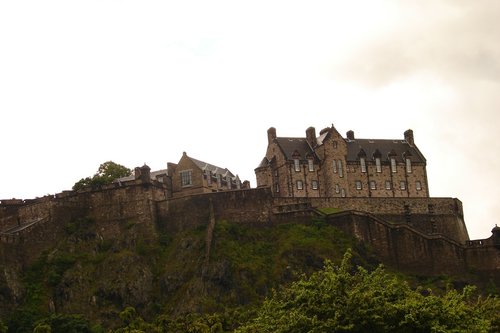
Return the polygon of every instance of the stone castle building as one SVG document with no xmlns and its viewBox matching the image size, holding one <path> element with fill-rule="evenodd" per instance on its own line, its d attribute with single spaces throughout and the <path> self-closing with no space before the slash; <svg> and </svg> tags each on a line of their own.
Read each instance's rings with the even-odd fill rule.
<svg viewBox="0 0 500 333">
<path fill-rule="evenodd" d="M 153 171 L 146 165 L 140 167 L 136 167 L 133 175 L 118 179 L 114 182 L 119 184 L 134 180 L 140 180 L 144 182 L 159 182 L 165 189 L 167 198 L 186 196 L 196 194 L 208 193 L 224 191 L 245 189 L 251 187 L 248 181 L 241 182 L 238 175 L 235 176 L 230 170 L 205 162 L 189 157 L 185 151 L 178 163 L 167 163 L 167 169 Z"/>
<path fill-rule="evenodd" d="M 429 193 L 426 170 L 426 159 L 415 144 L 412 130 L 404 131 L 404 138 L 387 140 L 375 139 L 356 139 L 353 131 L 347 132 L 346 138 L 342 137 L 333 125 L 320 131 L 318 137 L 314 127 L 308 127 L 305 137 L 277 137 L 275 128 L 269 127 L 267 152 L 264 158 L 256 169 L 257 187 L 271 187 L 275 197 L 384 197 L 407 198 L 429 197 Z"/>
</svg>

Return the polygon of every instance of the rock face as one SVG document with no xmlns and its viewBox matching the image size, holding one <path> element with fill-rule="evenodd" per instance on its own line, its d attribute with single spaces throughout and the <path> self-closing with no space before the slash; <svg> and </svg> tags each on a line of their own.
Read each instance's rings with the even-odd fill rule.
<svg viewBox="0 0 500 333">
<path fill-rule="evenodd" d="M 390 198 L 307 198 L 273 198 L 269 188 L 222 192 L 167 200 L 164 189 L 153 184 L 138 183 L 130 186 L 114 186 L 97 191 L 71 192 L 27 202 L 0 204 L 0 316 L 8 319 L 14 310 L 34 313 L 81 313 L 93 321 L 113 324 L 124 307 L 133 306 L 147 318 L 162 313 L 176 314 L 225 310 L 223 308 L 253 304 L 262 299 L 273 287 L 292 281 L 300 274 L 321 268 L 324 260 L 340 258 L 348 247 L 356 249 L 361 263 L 376 264 L 379 260 L 404 272 L 428 275 L 457 274 L 464 276 L 471 268 L 498 282 L 500 262 L 499 250 L 494 238 L 469 242 L 459 201 L 455 199 L 416 198 L 412 199 Z M 365 244 L 372 248 L 375 256 L 367 255 Z"/>
</svg>

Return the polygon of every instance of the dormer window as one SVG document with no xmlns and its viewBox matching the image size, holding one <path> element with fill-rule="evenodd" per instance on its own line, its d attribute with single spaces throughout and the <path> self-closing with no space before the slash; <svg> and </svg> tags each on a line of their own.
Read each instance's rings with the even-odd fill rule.
<svg viewBox="0 0 500 333">
<path fill-rule="evenodd" d="M 382 172 L 381 161 L 380 157 L 376 157 L 375 160 L 376 167 L 376 171 L 377 173 L 381 173 Z"/>
<path fill-rule="evenodd" d="M 366 173 L 367 172 L 366 165 L 366 159 L 363 157 L 361 157 L 360 160 L 361 171 L 362 173 Z"/>
<path fill-rule="evenodd" d="M 311 158 L 309 158 L 308 161 L 308 168 L 310 172 L 314 171 L 314 160 Z"/>
<path fill-rule="evenodd" d="M 299 172 L 300 170 L 300 160 L 297 158 L 295 158 L 294 161 L 294 168 L 296 172 Z"/>
<path fill-rule="evenodd" d="M 391 166 L 391 171 L 392 173 L 396 173 L 397 172 L 397 168 L 396 159 L 393 157 L 390 158 Z"/>
<path fill-rule="evenodd" d="M 412 166 L 410 158 L 406 158 L 406 172 L 408 173 L 412 173 Z"/>
</svg>

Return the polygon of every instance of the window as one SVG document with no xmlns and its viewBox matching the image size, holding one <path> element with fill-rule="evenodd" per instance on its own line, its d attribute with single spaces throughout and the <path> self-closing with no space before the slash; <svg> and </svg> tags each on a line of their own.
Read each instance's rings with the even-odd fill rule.
<svg viewBox="0 0 500 333">
<path fill-rule="evenodd" d="M 362 173 L 366 173 L 366 161 L 364 157 L 361 157 L 360 160 L 361 171 Z"/>
<path fill-rule="evenodd" d="M 338 169 L 339 177 L 343 177 L 343 165 L 341 160 L 336 161 L 338 162 Z"/>
<path fill-rule="evenodd" d="M 280 192 L 280 188 L 278 183 L 276 183 L 275 186 L 275 191 L 276 193 Z"/>
<path fill-rule="evenodd" d="M 299 159 L 294 159 L 294 167 L 296 172 L 299 172 L 300 170 L 300 163 Z"/>
<path fill-rule="evenodd" d="M 391 190 L 392 188 L 392 186 L 391 181 L 387 180 L 386 182 L 385 180 L 385 186 L 386 190 Z"/>
<path fill-rule="evenodd" d="M 421 191 L 422 190 L 422 186 L 420 181 L 416 181 L 416 189 L 417 191 Z"/>
<path fill-rule="evenodd" d="M 408 173 L 412 173 L 412 167 L 411 160 L 408 158 L 406 158 L 406 172 Z"/>
<path fill-rule="evenodd" d="M 401 181 L 400 184 L 400 189 L 402 190 L 406 190 L 406 183 L 405 181 Z"/>
<path fill-rule="evenodd" d="M 361 190 L 362 188 L 362 183 L 361 181 L 357 181 L 355 182 L 356 190 Z"/>
<path fill-rule="evenodd" d="M 333 141 L 333 148 L 336 149 L 337 149 L 337 141 Z"/>
<path fill-rule="evenodd" d="M 341 197 L 346 197 L 345 189 L 343 188 L 342 187 L 341 193 Z"/>
<path fill-rule="evenodd" d="M 378 156 L 375 160 L 376 164 L 376 172 L 378 173 L 382 172 L 381 164 L 381 160 Z"/>
<path fill-rule="evenodd" d="M 376 190 L 376 182 L 372 180 L 371 182 L 370 180 L 370 189 L 372 190 Z"/>
<path fill-rule="evenodd" d="M 303 182 L 300 180 L 298 180 L 297 183 L 297 188 L 298 190 L 302 190 L 303 188 Z"/>
<path fill-rule="evenodd" d="M 335 191 L 337 194 L 340 193 L 340 189 L 339 184 L 336 184 L 335 187 Z"/>
<path fill-rule="evenodd" d="M 314 171 L 314 160 L 312 159 L 308 159 L 308 168 L 310 172 Z"/>
<path fill-rule="evenodd" d="M 395 158 L 391 158 L 390 160 L 391 164 L 391 171 L 394 173 L 398 172 L 397 171 L 396 164 L 396 160 Z"/>
<path fill-rule="evenodd" d="M 180 172 L 181 180 L 181 185 L 184 186 L 191 186 L 192 184 L 192 171 L 190 170 L 185 170 L 187 171 L 182 171 Z"/>
<path fill-rule="evenodd" d="M 335 160 L 333 162 L 333 172 L 335 173 L 339 172 L 337 170 L 337 164 Z"/>
<path fill-rule="evenodd" d="M 313 190 L 317 190 L 318 188 L 318 181 L 316 180 L 312 180 L 312 188 Z"/>
</svg>

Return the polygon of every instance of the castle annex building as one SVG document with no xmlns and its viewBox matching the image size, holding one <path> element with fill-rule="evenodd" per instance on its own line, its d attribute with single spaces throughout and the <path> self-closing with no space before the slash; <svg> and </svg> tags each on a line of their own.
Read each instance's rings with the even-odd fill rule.
<svg viewBox="0 0 500 333">
<path fill-rule="evenodd" d="M 268 145 L 265 157 L 255 170 L 258 187 L 271 187 L 275 197 L 385 197 L 408 198 L 429 197 L 426 169 L 426 159 L 415 144 L 412 130 L 404 131 L 404 137 L 399 139 L 356 139 L 353 131 L 349 131 L 344 139 L 332 125 L 320 131 L 318 137 L 314 127 L 308 127 L 305 137 L 277 137 L 275 128 L 271 127 L 268 131 Z"/>
</svg>

